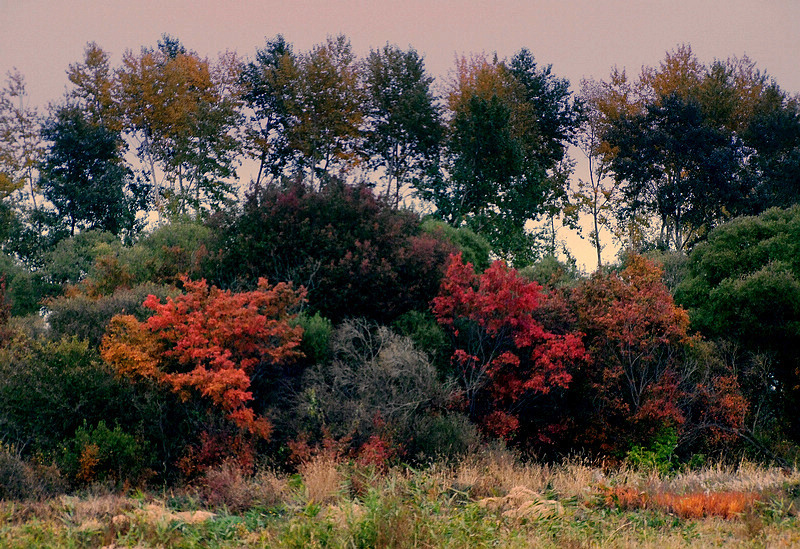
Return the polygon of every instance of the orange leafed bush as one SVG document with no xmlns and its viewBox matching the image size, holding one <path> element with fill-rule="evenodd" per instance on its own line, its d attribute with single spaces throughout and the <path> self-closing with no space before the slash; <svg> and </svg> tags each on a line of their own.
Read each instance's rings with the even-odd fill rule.
<svg viewBox="0 0 800 549">
<path fill-rule="evenodd" d="M 290 325 L 293 309 L 304 299 L 305 291 L 283 283 L 271 287 L 263 278 L 255 291 L 234 293 L 183 278 L 185 293 L 162 304 L 155 296 L 150 295 L 143 304 L 155 313 L 144 323 L 131 316 L 121 315 L 115 316 L 101 346 L 101 355 L 120 375 L 153 379 L 168 386 L 186 400 L 198 394 L 223 412 L 235 425 L 259 437 L 268 438 L 271 429 L 267 419 L 257 416 L 248 404 L 253 398 L 250 388 L 252 374 L 259 365 L 277 363 L 300 356 L 301 327 Z"/>
</svg>

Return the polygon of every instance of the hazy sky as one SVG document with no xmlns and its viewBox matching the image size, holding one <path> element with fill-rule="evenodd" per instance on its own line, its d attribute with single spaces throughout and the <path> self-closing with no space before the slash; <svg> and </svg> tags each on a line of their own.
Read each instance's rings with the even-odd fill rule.
<svg viewBox="0 0 800 549">
<path fill-rule="evenodd" d="M 410 45 L 424 55 L 428 69 L 435 76 L 446 77 L 456 54 L 475 52 L 497 52 L 502 59 L 527 46 L 539 63 L 552 64 L 555 75 L 568 78 L 575 88 L 583 77 L 605 78 L 613 65 L 624 67 L 635 77 L 643 65 L 654 65 L 679 44 L 688 42 L 702 63 L 746 54 L 790 93 L 800 93 L 800 0 L 628 0 L 523 1 L 499 0 L 410 0 L 393 2 L 378 0 L 285 1 L 137 0 L 0 0 L 0 70 L 3 74 L 15 67 L 24 74 L 33 105 L 43 106 L 60 98 L 67 82 L 65 71 L 69 64 L 81 60 L 86 42 L 94 41 L 111 54 L 115 65 L 125 50 L 154 45 L 164 32 L 179 38 L 187 47 L 209 57 L 227 49 L 248 57 L 270 37 L 282 33 L 298 52 L 324 40 L 327 35 L 345 33 L 359 56 L 388 42 L 404 48 Z M 594 267 L 590 245 L 570 237 L 569 242 L 580 262 Z M 585 177 L 578 165 L 576 176 Z"/>
</svg>

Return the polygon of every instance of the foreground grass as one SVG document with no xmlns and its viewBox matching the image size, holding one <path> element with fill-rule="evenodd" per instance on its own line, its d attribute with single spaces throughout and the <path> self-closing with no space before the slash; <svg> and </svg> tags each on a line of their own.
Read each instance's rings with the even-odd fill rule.
<svg viewBox="0 0 800 549">
<path fill-rule="evenodd" d="M 668 476 L 624 469 L 608 472 L 577 461 L 560 465 L 519 464 L 508 452 L 488 452 L 451 466 L 436 464 L 424 469 L 395 468 L 385 473 L 320 456 L 291 476 L 262 471 L 253 476 L 243 476 L 236 469 L 224 468 L 210 473 L 196 488 L 179 492 L 118 494 L 96 489 L 77 496 L 65 496 L 42 502 L 0 502 L 0 547 L 255 547 L 465 547 L 659 547 L 800 547 L 800 471 L 742 465 L 735 467 L 709 467 Z"/>
</svg>

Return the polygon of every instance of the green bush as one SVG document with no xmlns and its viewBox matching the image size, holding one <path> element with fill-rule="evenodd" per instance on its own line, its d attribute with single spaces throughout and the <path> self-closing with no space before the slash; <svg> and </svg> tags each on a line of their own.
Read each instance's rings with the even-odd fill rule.
<svg viewBox="0 0 800 549">
<path fill-rule="evenodd" d="M 99 481 L 112 481 L 116 483 L 127 481 L 137 484 L 146 479 L 149 463 L 149 454 L 146 443 L 127 433 L 117 424 L 113 430 L 107 427 L 105 421 L 100 420 L 94 428 L 88 428 L 85 421 L 76 431 L 71 440 L 67 441 L 62 450 L 61 467 L 71 480 L 79 485 Z"/>
<path fill-rule="evenodd" d="M 331 354 L 330 341 L 333 328 L 330 320 L 322 316 L 317 312 L 313 316 L 303 313 L 298 316 L 296 322 L 303 327 L 303 336 L 300 348 L 309 364 L 314 364 L 328 360 Z"/>
</svg>

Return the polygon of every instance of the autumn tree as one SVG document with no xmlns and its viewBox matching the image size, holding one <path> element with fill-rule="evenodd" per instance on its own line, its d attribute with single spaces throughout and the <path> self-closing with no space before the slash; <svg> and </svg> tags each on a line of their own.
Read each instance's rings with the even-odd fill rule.
<svg viewBox="0 0 800 549">
<path fill-rule="evenodd" d="M 330 174 L 347 172 L 358 161 L 357 146 L 360 135 L 359 130 L 363 115 L 361 93 L 358 82 L 358 65 L 349 40 L 343 35 L 337 35 L 297 56 L 296 63 L 290 73 L 293 78 L 293 95 L 290 104 L 290 113 L 294 119 L 290 134 L 290 146 L 299 153 L 297 160 L 297 168 L 307 173 L 316 181 L 323 181 Z"/>
<path fill-rule="evenodd" d="M 73 86 L 68 92 L 68 97 L 71 102 L 76 102 L 81 105 L 84 110 L 87 120 L 94 125 L 104 127 L 111 131 L 121 132 L 123 128 L 123 122 L 120 109 L 121 105 L 115 96 L 116 79 L 114 71 L 109 62 L 110 55 L 94 42 L 90 42 L 85 47 L 83 60 L 69 65 L 67 72 L 68 79 Z"/>
<path fill-rule="evenodd" d="M 409 183 L 413 186 L 419 186 L 420 179 L 430 174 L 437 164 L 443 133 L 441 118 L 431 87 L 434 78 L 427 75 L 422 57 L 413 49 L 404 51 L 388 44 L 381 49 L 371 51 L 364 63 L 363 76 L 365 91 L 365 131 L 364 148 L 371 156 L 368 165 L 383 169 L 386 182 L 385 196 L 397 207 L 400 201 L 402 188 Z"/>
<path fill-rule="evenodd" d="M 156 49 L 143 48 L 138 55 L 129 50 L 124 54 L 122 65 L 116 72 L 119 88 L 119 100 L 127 133 L 136 139 L 138 156 L 142 164 L 140 172 L 154 188 L 159 209 L 173 215 L 180 216 L 218 206 L 233 195 L 232 179 L 236 176 L 234 164 L 238 145 L 231 131 L 238 125 L 237 97 L 231 86 L 230 71 L 213 65 L 208 60 L 188 50 L 176 39 L 165 35 Z M 223 63 L 235 63 L 235 59 L 223 58 Z"/>
<path fill-rule="evenodd" d="M 657 241 L 678 250 L 688 249 L 704 238 L 714 226 L 733 216 L 760 212 L 773 205 L 789 205 L 798 198 L 791 174 L 796 172 L 798 121 L 796 103 L 747 57 L 718 60 L 707 66 L 699 61 L 687 44 L 667 53 L 658 67 L 644 67 L 637 80 L 629 80 L 623 71 L 613 70 L 608 81 L 597 83 L 593 97 L 602 119 L 600 142 L 603 162 L 623 193 L 616 212 L 621 226 L 631 229 L 628 236 L 634 249 L 638 249 L 642 229 L 654 221 L 658 232 Z"/>
<path fill-rule="evenodd" d="M 267 438 L 271 430 L 270 422 L 253 409 L 252 379 L 266 366 L 295 358 L 299 355 L 298 347 L 302 336 L 302 328 L 292 325 L 293 311 L 304 297 L 304 290 L 295 290 L 289 285 L 281 283 L 271 287 L 263 278 L 255 291 L 235 293 L 208 286 L 204 281 L 194 282 L 184 279 L 184 293 L 163 303 L 151 294 L 143 304 L 154 312 L 146 322 L 139 322 L 135 317 L 127 315 L 115 316 L 101 347 L 101 355 L 120 375 L 136 378 L 149 378 L 169 387 L 184 399 L 201 398 L 240 429 L 258 437 Z"/>
<path fill-rule="evenodd" d="M 475 274 L 471 265 L 462 263 L 461 255 L 452 256 L 438 297 L 433 300 L 433 311 L 439 323 L 449 332 L 456 350 L 452 357 L 464 394 L 470 417 L 482 424 L 487 431 L 505 438 L 512 438 L 520 425 L 520 415 L 529 413 L 537 398 L 554 390 L 567 388 L 571 381 L 570 367 L 586 357 L 579 333 L 555 333 L 546 329 L 536 315 L 544 297 L 540 285 L 525 280 L 501 261 L 496 261 L 481 275 Z"/>
</svg>

